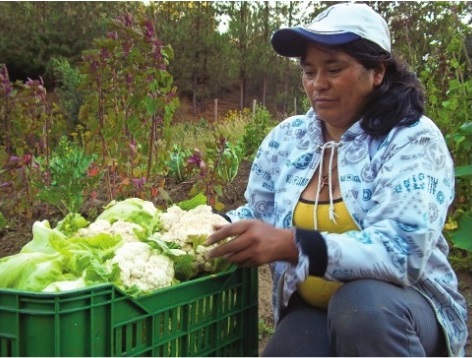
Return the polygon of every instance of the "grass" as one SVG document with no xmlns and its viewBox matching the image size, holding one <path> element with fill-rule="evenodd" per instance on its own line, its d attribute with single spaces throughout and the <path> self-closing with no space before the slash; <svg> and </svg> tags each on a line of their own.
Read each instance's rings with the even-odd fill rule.
<svg viewBox="0 0 472 358">
<path fill-rule="evenodd" d="M 204 148 L 206 143 L 214 140 L 215 134 L 219 134 L 226 138 L 226 141 L 235 142 L 243 138 L 246 125 L 250 123 L 251 119 L 250 113 L 246 111 L 230 111 L 222 119 L 217 122 L 211 122 L 202 117 L 200 120 L 192 122 L 180 122 L 173 124 L 170 142 L 179 145 L 183 148 L 192 150 L 195 148 Z"/>
<path fill-rule="evenodd" d="M 266 337 L 270 337 L 274 332 L 275 330 L 272 322 L 266 322 L 265 320 L 261 319 L 260 318 L 258 326 L 259 328 L 259 340 L 261 340 Z"/>
</svg>

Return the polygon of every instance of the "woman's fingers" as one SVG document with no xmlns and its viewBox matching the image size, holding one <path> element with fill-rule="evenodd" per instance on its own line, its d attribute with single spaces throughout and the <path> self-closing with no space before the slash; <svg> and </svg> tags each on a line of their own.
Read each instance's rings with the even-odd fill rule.
<svg viewBox="0 0 472 358">
<path fill-rule="evenodd" d="M 215 232 L 209 236 L 205 242 L 206 245 L 211 245 L 229 237 L 234 237 L 239 235 L 245 231 L 245 227 L 244 222 L 236 222 L 238 223 L 222 225 L 215 226 Z"/>
<path fill-rule="evenodd" d="M 248 249 L 251 244 L 251 240 L 246 237 L 248 236 L 243 233 L 238 235 L 232 239 L 226 242 L 219 245 L 207 253 L 207 257 L 209 258 L 222 256 L 227 258 L 233 255 L 237 252 L 243 251 Z"/>
<path fill-rule="evenodd" d="M 256 258 L 255 260 L 252 255 L 248 255 L 248 251 L 241 251 L 230 255 L 229 255 L 225 258 L 228 262 L 236 264 L 242 267 L 247 267 L 258 266 L 263 263 L 259 262 Z"/>
</svg>

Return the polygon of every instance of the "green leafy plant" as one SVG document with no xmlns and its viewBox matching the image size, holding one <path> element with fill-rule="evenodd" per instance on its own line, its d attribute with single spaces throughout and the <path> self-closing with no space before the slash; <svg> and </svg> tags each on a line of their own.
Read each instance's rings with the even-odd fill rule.
<svg viewBox="0 0 472 358">
<path fill-rule="evenodd" d="M 470 179 L 472 179 L 472 120 L 464 123 L 455 131 L 447 134 L 446 136 L 449 146 L 453 152 L 456 165 L 455 172 L 456 170 L 456 177 L 460 182 L 464 182 L 466 184 L 463 188 L 465 196 L 470 198 L 472 194 L 472 187 L 470 184 Z M 470 93 L 472 97 L 472 91 Z"/>
<path fill-rule="evenodd" d="M 244 148 L 241 142 L 236 143 L 234 144 L 226 140 L 225 146 L 221 154 L 217 171 L 218 175 L 225 183 L 229 183 L 233 181 L 237 174 L 241 162 L 244 156 Z"/>
<path fill-rule="evenodd" d="M 267 134 L 270 129 L 274 125 L 272 117 L 269 111 L 265 107 L 258 105 L 252 118 L 252 121 L 247 124 L 245 128 L 245 132 L 242 139 L 242 143 L 244 147 L 246 157 L 251 158 L 256 154 L 256 151 L 262 141 Z"/>
<path fill-rule="evenodd" d="M 469 212 L 465 212 L 461 210 L 456 210 L 453 216 L 449 218 L 448 228 L 450 232 L 449 231 L 449 236 L 453 243 L 455 248 L 463 249 L 472 253 L 472 240 L 470 240 L 470 234 L 472 231 L 472 214 Z"/>
<path fill-rule="evenodd" d="M 56 149 L 52 155 L 48 166 L 47 167 L 44 158 L 37 158 L 36 161 L 39 166 L 38 173 L 31 184 L 38 190 L 37 198 L 42 201 L 52 205 L 61 211 L 63 214 L 79 212 L 84 200 L 84 191 L 87 189 L 91 190 L 96 186 L 101 177 L 101 175 L 89 176 L 88 171 L 96 156 L 87 155 L 84 150 L 76 144 L 69 142 L 66 137 L 62 137 Z"/>
<path fill-rule="evenodd" d="M 191 155 L 191 151 L 187 149 L 182 148 L 182 146 L 175 143 L 170 153 L 169 158 L 166 162 L 166 166 L 168 170 L 168 175 L 176 179 L 178 183 L 182 183 L 190 177 L 191 172 L 188 167 L 187 158 Z"/>
<path fill-rule="evenodd" d="M 261 319 L 260 319 L 258 323 L 259 331 L 258 329 L 259 335 L 259 340 L 260 340 L 264 338 L 272 336 L 274 334 L 275 330 L 272 323 L 267 323 L 265 320 Z"/>
<path fill-rule="evenodd" d="M 461 270 L 472 270 L 472 246 L 470 242 L 470 231 L 472 227 L 472 208 L 470 200 L 472 196 L 472 121 L 472 116 L 470 110 L 472 103 L 472 79 L 470 79 L 471 64 L 465 49 L 464 32 L 458 31 L 453 33 L 452 37 L 443 48 L 435 47 L 426 57 L 420 76 L 426 88 L 427 102 L 426 114 L 433 119 L 443 131 L 455 164 L 456 196 L 443 232 L 451 245 L 451 252 L 449 256 L 455 267 Z"/>
<path fill-rule="evenodd" d="M 455 266 L 460 269 L 472 271 L 472 243 L 470 239 L 470 233 L 472 230 L 472 209 L 470 199 L 472 196 L 472 157 L 471 153 L 472 147 L 472 122 L 469 121 L 462 124 L 458 130 L 447 134 L 446 136 L 449 146 L 452 150 L 456 165 L 455 171 L 456 183 L 456 196 L 454 204 L 454 210 L 445 227 L 445 232 L 447 237 L 452 244 L 453 250 L 452 249 L 451 259 Z M 451 102 L 449 101 L 444 105 L 449 106 Z M 457 104 L 457 99 L 453 101 Z M 472 96 L 472 91 L 469 92 Z"/>
</svg>

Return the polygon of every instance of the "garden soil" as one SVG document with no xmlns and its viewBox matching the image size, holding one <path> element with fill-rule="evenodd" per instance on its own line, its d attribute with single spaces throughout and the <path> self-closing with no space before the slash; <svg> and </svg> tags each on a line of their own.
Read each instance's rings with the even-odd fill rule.
<svg viewBox="0 0 472 358">
<path fill-rule="evenodd" d="M 60 214 L 49 207 L 38 207 L 33 209 L 33 214 L 29 217 L 20 218 L 16 217 L 9 217 L 4 213 L 8 221 L 8 227 L 0 232 L 0 258 L 9 255 L 17 253 L 31 238 L 32 225 L 34 221 L 48 219 L 51 223 L 62 218 Z M 271 288 L 272 284 L 269 270 L 267 266 L 261 266 L 259 270 L 259 325 L 260 329 L 259 338 L 259 353 L 264 348 L 273 325 L 273 315 L 271 303 Z M 250 170 L 251 162 L 243 161 L 239 169 L 238 174 L 234 181 L 224 187 L 223 196 L 220 200 L 225 206 L 224 210 L 229 210 L 244 203 L 244 194 Z M 164 188 L 171 198 L 176 202 L 187 199 L 193 182 L 189 181 L 182 183 L 174 183 L 167 181 Z M 468 272 L 459 272 L 460 287 L 471 308 L 472 298 L 472 274 Z M 84 215 L 93 211 L 100 212 L 106 202 L 97 199 L 85 203 L 82 211 Z M 0 192 L 0 207 L 2 211 L 16 201 L 16 193 Z M 467 356 L 472 356 L 472 348 L 469 343 L 466 353 Z M 155 205 L 163 205 L 163 200 L 158 199 Z M 472 332 L 472 325 L 469 319 L 469 331 Z"/>
</svg>

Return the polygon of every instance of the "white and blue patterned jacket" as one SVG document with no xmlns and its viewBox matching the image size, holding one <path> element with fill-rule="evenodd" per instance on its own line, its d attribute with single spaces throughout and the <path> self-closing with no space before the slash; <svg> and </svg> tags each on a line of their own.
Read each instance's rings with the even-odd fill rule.
<svg viewBox="0 0 472 358">
<path fill-rule="evenodd" d="M 457 278 L 447 259 L 449 247 L 442 233 L 448 209 L 454 198 L 454 172 L 453 163 L 441 132 L 429 118 L 423 116 L 416 124 L 406 127 L 397 127 L 381 138 L 374 138 L 362 131 L 359 121 L 343 134 L 338 149 L 338 171 L 340 190 L 347 208 L 360 230 L 337 234 L 325 232 L 321 233 L 327 245 L 328 262 L 324 279 L 346 281 L 362 278 L 376 278 L 417 289 L 434 307 L 438 320 L 446 333 L 450 355 L 463 356 L 467 335 L 467 310 L 465 300 L 458 290 Z M 276 126 L 263 141 L 253 163 L 245 195 L 247 204 L 227 213 L 232 221 L 255 218 L 281 228 L 291 228 L 293 212 L 302 192 L 312 177 L 320 161 L 321 145 L 323 141 L 321 123 L 311 109 L 307 114 L 290 117 Z M 295 266 L 282 262 L 271 264 L 274 282 L 274 310 L 277 320 L 277 313 L 295 289 L 296 281 Z M 277 288 L 282 282 L 283 298 L 277 299 Z"/>
</svg>

